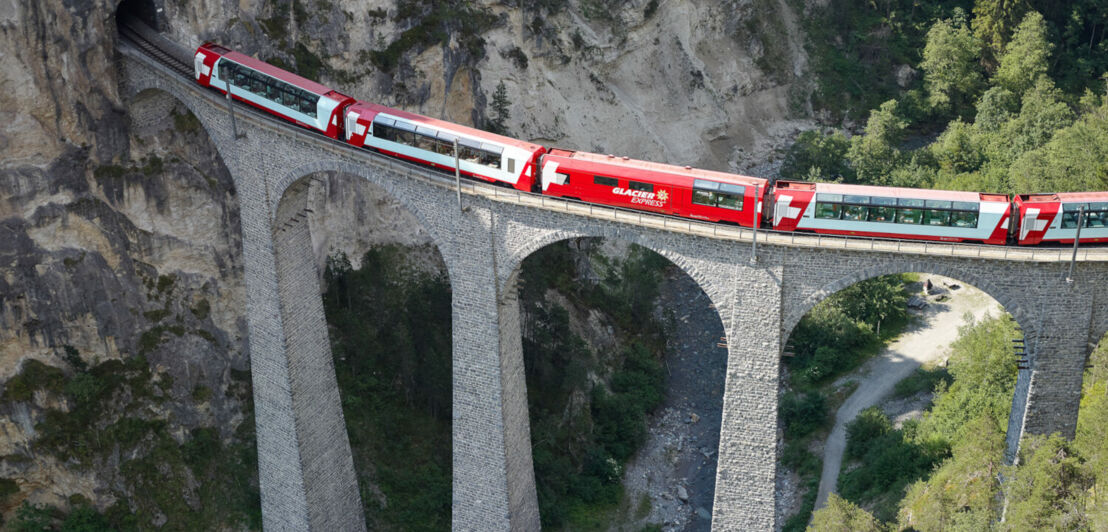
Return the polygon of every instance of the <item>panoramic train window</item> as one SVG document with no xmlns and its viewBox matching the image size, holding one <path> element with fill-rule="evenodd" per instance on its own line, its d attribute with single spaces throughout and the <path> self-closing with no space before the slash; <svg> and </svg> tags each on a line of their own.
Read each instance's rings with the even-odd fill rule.
<svg viewBox="0 0 1108 532">
<path fill-rule="evenodd" d="M 745 194 L 745 187 L 740 185 L 726 184 L 704 180 L 694 179 L 692 202 L 696 204 L 742 211 L 743 207 L 743 198 Z"/>
<path fill-rule="evenodd" d="M 839 219 L 842 212 L 842 205 L 834 203 L 821 203 L 817 202 L 816 206 L 815 215 L 816 218 L 825 219 Z"/>
<path fill-rule="evenodd" d="M 1063 204 L 1062 209 L 1061 227 L 1072 229 L 1078 227 L 1078 217 L 1081 207 L 1085 206 L 1084 221 L 1083 226 L 1090 228 L 1099 228 L 1108 227 L 1108 202 L 1095 202 L 1097 203 L 1079 204 Z"/>
<path fill-rule="evenodd" d="M 596 175 L 594 175 L 594 184 L 603 186 L 614 187 L 618 186 L 618 180 L 614 178 Z"/>
<path fill-rule="evenodd" d="M 901 198 L 897 201 L 898 206 L 896 223 L 914 224 L 918 224 L 922 223 L 923 215 L 924 200 L 919 199 Z"/>
<path fill-rule="evenodd" d="M 895 212 L 896 198 L 871 197 L 870 201 L 873 206 L 868 208 L 868 221 L 875 222 L 893 222 L 895 218 Z"/>
<path fill-rule="evenodd" d="M 743 197 L 745 193 L 745 188 L 741 186 L 728 184 L 721 184 L 717 206 L 734 210 L 742 210 L 743 206 Z"/>
<path fill-rule="evenodd" d="M 501 148 L 456 136 L 450 133 L 438 131 L 424 126 L 419 126 L 385 117 L 375 117 L 372 123 L 372 137 L 403 144 L 439 154 L 453 156 L 454 152 L 454 139 L 458 138 L 458 158 L 462 160 L 499 169 L 501 165 Z"/>
<path fill-rule="evenodd" d="M 856 205 L 844 205 L 843 220 L 858 221 L 865 221 L 868 207 Z"/>
<path fill-rule="evenodd" d="M 934 226 L 944 226 L 949 225 L 950 215 L 950 211 L 940 210 L 926 210 L 924 217 L 924 224 Z"/>
<path fill-rule="evenodd" d="M 816 195 L 816 204 L 815 217 L 822 219 L 838 219 L 841 217 L 842 209 L 841 203 L 843 198 L 842 194 L 825 194 L 821 193 Z"/>
<path fill-rule="evenodd" d="M 1080 208 L 1083 204 L 1063 204 L 1062 209 L 1063 210 L 1061 218 L 1061 228 L 1068 229 L 1075 229 L 1078 225 L 1078 219 L 1080 212 Z"/>
<path fill-rule="evenodd" d="M 951 225 L 955 227 L 964 228 L 973 228 L 977 227 L 978 217 L 978 213 L 965 211 L 955 211 L 951 213 Z"/>
<path fill-rule="evenodd" d="M 699 205 L 712 206 L 716 206 L 716 192 L 698 189 L 693 189 L 692 202 Z"/>
<path fill-rule="evenodd" d="M 644 183 L 633 181 L 629 181 L 629 189 L 646 192 L 653 192 L 653 188 L 654 188 L 652 184 Z"/>
<path fill-rule="evenodd" d="M 923 217 L 923 213 L 922 209 L 904 208 L 897 209 L 897 216 L 896 223 L 913 224 L 920 224 Z"/>
<path fill-rule="evenodd" d="M 315 115 L 320 96 L 244 66 L 222 59 L 217 64 L 217 77 L 235 86 L 295 111 L 306 114 Z"/>
</svg>

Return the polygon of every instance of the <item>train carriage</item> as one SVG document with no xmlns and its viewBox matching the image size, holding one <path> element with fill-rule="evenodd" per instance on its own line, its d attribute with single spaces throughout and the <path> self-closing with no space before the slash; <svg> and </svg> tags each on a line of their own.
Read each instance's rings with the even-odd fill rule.
<svg viewBox="0 0 1108 532">
<path fill-rule="evenodd" d="M 733 223 L 749 227 L 762 224 L 762 200 L 771 202 L 773 229 L 857 236 L 997 244 L 1037 245 L 1041 243 L 1072 244 L 1079 234 L 1083 243 L 1108 243 L 1108 191 L 1018 195 L 1013 199 L 999 194 L 788 181 L 770 182 L 766 179 L 583 152 L 553 149 L 447 122 L 354 99 L 325 86 L 213 43 L 204 43 L 193 56 L 195 81 L 294 123 L 348 143 L 448 171 L 458 166 L 462 174 L 526 191 L 715 222 Z"/>
<path fill-rule="evenodd" d="M 1014 200 L 1018 213 L 1020 224 L 1017 242 L 1022 245 L 1032 245 L 1044 242 L 1065 243 L 1072 243 L 1077 236 L 1080 222 L 1080 241 L 1085 243 L 1108 242 L 1108 192 L 1078 192 L 1074 193 L 1030 194 L 1017 195 Z M 1085 212 L 1081 216 L 1083 206 Z"/>
<path fill-rule="evenodd" d="M 253 58 L 212 43 L 206 43 L 199 47 L 194 57 L 194 76 L 201 85 L 212 87 L 226 94 L 229 89 L 234 98 L 308 128 L 319 131 L 332 138 L 339 138 L 341 131 L 341 118 L 343 110 L 354 102 L 352 98 L 313 81 L 301 77 Z"/>
<path fill-rule="evenodd" d="M 574 198 L 590 202 L 688 217 L 704 220 L 729 222 L 751 227 L 760 222 L 761 199 L 769 183 L 765 179 L 644 161 L 612 156 L 558 149 L 552 149 L 542 160 L 542 190 L 544 194 Z"/>
<path fill-rule="evenodd" d="M 373 148 L 384 153 L 447 170 L 453 170 L 455 165 L 454 140 L 458 142 L 458 165 L 460 173 L 486 181 L 504 183 L 520 190 L 530 192 L 533 186 L 537 159 L 546 149 L 542 146 L 379 105 L 359 101 L 349 108 L 346 115 L 346 141 L 355 146 Z"/>
<path fill-rule="evenodd" d="M 1009 223 L 1010 203 L 1007 195 L 921 189 L 786 181 L 778 181 L 774 188 L 774 228 L 781 230 L 805 230 L 817 233 L 957 242 L 976 241 L 991 244 L 1006 244 Z"/>
</svg>

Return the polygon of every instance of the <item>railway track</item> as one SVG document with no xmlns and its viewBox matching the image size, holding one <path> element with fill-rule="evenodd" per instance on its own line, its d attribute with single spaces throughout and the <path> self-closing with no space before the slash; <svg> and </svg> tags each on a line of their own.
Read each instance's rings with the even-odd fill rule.
<svg viewBox="0 0 1108 532">
<path fill-rule="evenodd" d="M 191 67 L 186 63 L 175 57 L 158 46 L 129 25 L 124 24 L 119 26 L 119 33 L 123 37 L 131 44 L 137 47 L 149 56 L 181 75 L 190 78 L 193 74 Z"/>
</svg>

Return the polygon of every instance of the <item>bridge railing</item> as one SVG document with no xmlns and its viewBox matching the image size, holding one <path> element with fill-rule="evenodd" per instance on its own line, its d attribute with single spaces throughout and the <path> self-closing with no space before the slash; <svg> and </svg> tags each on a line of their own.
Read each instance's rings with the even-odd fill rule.
<svg viewBox="0 0 1108 532">
<path fill-rule="evenodd" d="M 762 243 L 785 246 L 858 251 L 874 251 L 936 256 L 1042 262 L 1067 262 L 1074 256 L 1071 247 L 1042 248 L 857 237 L 793 232 L 759 228 L 757 239 Z M 623 223 L 708 238 L 746 242 L 752 242 L 755 238 L 753 229 L 583 202 L 537 194 L 468 180 L 461 183 L 461 191 L 470 196 L 483 197 L 493 201 L 558 212 L 600 220 Z M 408 178 L 453 191 L 456 187 L 453 177 L 404 161 L 392 158 L 310 132 L 247 106 L 236 106 L 236 115 L 243 120 L 299 142 L 309 143 L 322 150 L 403 175 Z M 160 72 L 167 78 L 179 83 L 184 90 L 220 108 L 226 106 L 224 98 L 179 75 L 163 64 L 121 41 L 121 52 Z M 1086 247 L 1078 249 L 1075 260 L 1085 262 L 1108 262 L 1108 247 Z"/>
</svg>

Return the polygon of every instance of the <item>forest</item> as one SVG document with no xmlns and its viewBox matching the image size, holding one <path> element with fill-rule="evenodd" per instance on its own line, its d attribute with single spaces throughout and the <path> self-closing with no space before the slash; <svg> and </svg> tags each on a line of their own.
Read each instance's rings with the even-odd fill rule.
<svg viewBox="0 0 1108 532">
<path fill-rule="evenodd" d="M 781 178 L 1008 193 L 1108 190 L 1108 103 L 1105 99 L 1108 65 L 1104 36 L 1108 12 L 1094 2 L 1038 2 L 994 0 L 929 3 L 889 1 L 868 3 L 830 2 L 822 17 L 808 17 L 809 47 L 818 76 L 812 101 L 824 110 L 824 123 L 838 126 L 802 132 L 784 155 Z M 1088 361 L 1076 440 L 1068 441 L 1056 434 L 1025 440 L 1015 466 L 1005 464 L 1004 437 L 1016 373 L 1010 340 L 1019 334 L 1006 316 L 966 325 L 954 347 L 947 367 L 922 370 L 897 388 L 932 388 L 935 398 L 923 418 L 898 428 L 878 409 L 867 410 L 849 426 L 846 458 L 855 464 L 840 474 L 837 493 L 810 523 L 813 530 L 1108 530 L 1108 508 L 1101 494 L 1108 479 L 1104 430 L 1108 343 L 1104 341 Z M 813 378 L 810 361 L 820 358 L 818 350 L 799 346 L 798 359 L 789 363 L 796 391 L 782 399 L 781 416 L 788 444 L 782 452 L 782 463 L 818 483 L 819 460 L 795 443 L 827 422 L 826 398 L 802 390 Z M 842 312 L 817 307 L 793 334 L 803 340 L 805 328 Z M 808 513 L 802 511 L 785 529 L 803 529 Z M 858 342 L 856 333 L 841 338 L 849 349 Z M 856 331 L 845 320 L 837 331 Z M 867 116 L 863 127 L 853 125 L 858 116 Z M 872 85 L 859 85 L 858 79 L 875 80 Z"/>
<path fill-rule="evenodd" d="M 864 4 L 833 2 L 808 19 L 809 44 L 817 79 L 812 101 L 824 110 L 825 123 L 842 125 L 803 132 L 785 154 L 780 178 L 1008 193 L 1108 190 L 1108 109 L 1104 97 L 1108 59 L 1108 43 L 1103 39 L 1108 13 L 1094 1 L 1048 2 L 985 0 L 974 2 L 937 2 L 923 7 L 917 2 L 891 0 Z M 859 133 L 851 126 L 859 116 L 868 116 Z M 858 79 L 873 79 L 873 85 L 859 86 Z"/>
</svg>

